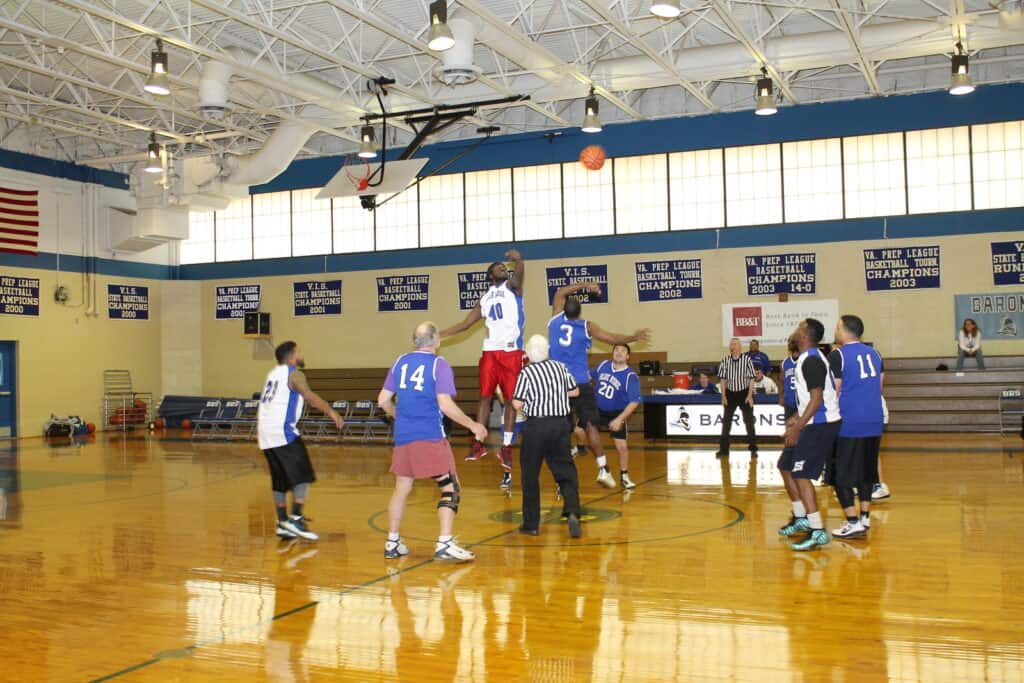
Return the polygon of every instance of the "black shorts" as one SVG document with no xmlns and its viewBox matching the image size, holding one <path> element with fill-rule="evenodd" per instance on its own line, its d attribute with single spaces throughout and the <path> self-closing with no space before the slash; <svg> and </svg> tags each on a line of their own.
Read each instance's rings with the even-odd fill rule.
<svg viewBox="0 0 1024 683">
<path fill-rule="evenodd" d="M 794 479 L 802 479 L 815 480 L 820 477 L 827 459 L 832 452 L 839 430 L 840 422 L 806 425 L 802 430 L 792 455 L 792 475 Z"/>
<path fill-rule="evenodd" d="M 270 470 L 273 491 L 283 492 L 294 489 L 297 485 L 312 483 L 316 480 L 315 473 L 304 444 L 300 437 L 285 446 L 263 450 Z"/>
<path fill-rule="evenodd" d="M 599 427 L 608 430 L 611 436 L 615 439 L 626 439 L 628 435 L 628 428 L 625 419 L 622 424 L 621 429 L 614 431 L 610 430 L 609 423 L 619 416 L 620 412 L 599 411 Z"/>
<path fill-rule="evenodd" d="M 592 424 L 596 427 L 599 427 L 599 414 L 593 384 L 589 382 L 578 385 L 580 392 L 579 396 L 570 400 L 572 412 L 575 416 L 575 425 L 585 428 L 588 424 Z M 570 423 L 572 424 L 572 417 L 570 417 Z"/>
<path fill-rule="evenodd" d="M 858 488 L 862 486 L 872 486 L 878 482 L 878 456 L 880 444 L 880 437 L 840 437 L 837 442 L 834 473 L 829 482 L 835 486 L 843 488 Z M 869 489 L 863 493 L 871 494 Z"/>
</svg>

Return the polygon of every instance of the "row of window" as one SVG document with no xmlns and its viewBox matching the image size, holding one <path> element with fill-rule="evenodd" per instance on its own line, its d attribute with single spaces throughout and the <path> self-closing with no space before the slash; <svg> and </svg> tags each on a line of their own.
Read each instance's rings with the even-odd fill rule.
<svg viewBox="0 0 1024 683">
<path fill-rule="evenodd" d="M 337 253 L 351 253 L 427 247 L 698 229 L 1024 206 L 1024 121 L 617 158 L 592 172 L 576 162 L 431 176 L 370 212 L 361 208 L 358 198 L 315 199 L 318 189 L 258 194 L 233 202 L 224 212 L 191 213 L 189 239 L 181 243 L 181 264 Z"/>
</svg>

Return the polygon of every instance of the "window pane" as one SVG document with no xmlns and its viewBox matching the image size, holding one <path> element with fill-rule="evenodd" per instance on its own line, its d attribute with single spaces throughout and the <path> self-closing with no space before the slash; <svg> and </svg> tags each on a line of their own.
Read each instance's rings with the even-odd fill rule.
<svg viewBox="0 0 1024 683">
<path fill-rule="evenodd" d="M 782 213 L 780 150 L 778 143 L 725 149 L 726 167 L 727 224 L 732 226 L 782 223 Z"/>
<path fill-rule="evenodd" d="M 292 191 L 292 252 L 294 256 L 325 254 L 331 253 L 331 199 L 318 200 L 314 199 L 320 190 L 316 188 Z"/>
<path fill-rule="evenodd" d="M 252 228 L 251 201 L 250 196 L 245 197 L 232 200 L 227 209 L 216 213 L 216 254 L 218 262 L 245 260 L 253 259 L 252 242 Z"/>
<path fill-rule="evenodd" d="M 374 211 L 363 209 L 358 196 L 349 197 L 334 197 L 333 205 L 334 253 L 349 253 L 368 252 L 374 250 Z"/>
<path fill-rule="evenodd" d="M 290 191 L 273 193 L 257 194 L 252 196 L 253 242 L 254 257 L 258 259 L 285 257 L 291 256 L 291 214 Z"/>
<path fill-rule="evenodd" d="M 561 167 L 560 163 L 541 166 L 520 167 L 513 170 L 514 184 L 515 240 L 551 239 L 562 237 L 562 200 Z"/>
<path fill-rule="evenodd" d="M 783 143 L 783 160 L 785 195 L 785 222 L 839 219 L 843 216 L 841 151 L 841 142 L 839 138 Z"/>
<path fill-rule="evenodd" d="M 640 232 L 665 231 L 668 229 L 668 173 L 665 154 L 658 154 L 614 159 L 616 232 L 620 234 Z"/>
<path fill-rule="evenodd" d="M 181 241 L 179 249 L 179 264 L 210 263 L 215 262 L 214 211 L 189 212 L 189 235 L 188 239 Z"/>
<path fill-rule="evenodd" d="M 427 247 L 431 246 L 462 245 L 464 241 L 464 224 L 463 179 L 462 174 L 449 174 L 428 177 L 419 183 L 420 239 L 420 246 Z"/>
<path fill-rule="evenodd" d="M 883 134 L 843 138 L 846 214 L 847 218 L 906 214 L 903 137 L 901 133 Z"/>
<path fill-rule="evenodd" d="M 612 163 L 607 160 L 600 170 L 589 170 L 580 163 L 563 164 L 564 222 L 564 237 L 571 237 L 614 234 L 613 189 L 613 176 Z"/>
<path fill-rule="evenodd" d="M 513 238 L 512 207 L 512 173 L 510 168 L 500 170 L 465 173 L 466 219 L 466 243 L 512 242 Z"/>
<path fill-rule="evenodd" d="M 906 132 L 907 158 L 907 177 L 909 204 L 909 214 L 967 210 L 971 208 L 969 141 L 968 126 Z"/>
<path fill-rule="evenodd" d="M 387 203 L 376 207 L 376 251 L 388 250 L 415 248 L 419 246 L 417 202 L 417 187 L 413 186 L 396 195 L 379 198 Z"/>
<path fill-rule="evenodd" d="M 972 126 L 972 153 L 975 205 L 975 209 L 985 209 L 1024 206 L 1024 138 L 1024 121 Z"/>
<path fill-rule="evenodd" d="M 712 149 L 669 154 L 671 192 L 671 230 L 681 230 L 720 227 L 724 227 L 724 191 L 722 169 L 722 149 Z"/>
</svg>

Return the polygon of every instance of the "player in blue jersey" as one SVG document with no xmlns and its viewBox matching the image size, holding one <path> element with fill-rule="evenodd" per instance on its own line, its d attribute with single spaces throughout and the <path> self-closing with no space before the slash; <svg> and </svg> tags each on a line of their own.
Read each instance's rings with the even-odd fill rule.
<svg viewBox="0 0 1024 683">
<path fill-rule="evenodd" d="M 628 344 L 637 341 L 648 341 L 651 332 L 647 329 L 639 329 L 631 335 L 618 334 L 606 331 L 594 323 L 580 318 L 582 305 L 579 299 L 572 295 L 585 290 L 595 295 L 601 295 L 600 285 L 595 282 L 582 282 L 568 285 L 557 290 L 552 301 L 552 316 L 548 326 L 550 345 L 550 358 L 565 363 L 580 389 L 579 395 L 570 402 L 578 424 L 585 430 L 590 446 L 596 457 L 598 469 L 597 482 L 608 488 L 613 488 L 617 485 L 607 466 L 607 461 L 601 444 L 599 429 L 600 419 L 587 359 L 593 338 L 610 345 Z"/>
<path fill-rule="evenodd" d="M 628 366 L 631 350 L 628 344 L 616 344 L 612 350 L 612 360 L 607 360 L 598 365 L 592 374 L 595 384 L 600 427 L 608 429 L 619 457 L 620 471 L 620 482 L 623 489 L 634 489 L 636 485 L 629 477 L 628 468 L 629 457 L 627 441 L 627 421 L 640 405 L 641 392 L 639 375 Z"/>
<path fill-rule="evenodd" d="M 392 559 L 407 555 L 410 551 L 400 538 L 400 526 L 408 496 L 416 479 L 433 479 L 442 492 L 437 507 L 440 530 L 433 558 L 440 560 L 469 561 L 475 558 L 474 553 L 457 545 L 453 540 L 452 529 L 455 515 L 459 508 L 460 488 L 452 452 L 443 429 L 443 415 L 466 428 L 478 439 L 486 438 L 487 428 L 466 416 L 453 399 L 456 393 L 453 369 L 448 362 L 436 354 L 440 344 L 440 335 L 434 322 L 424 322 L 417 327 L 413 336 L 414 351 L 400 356 L 390 370 L 378 398 L 379 406 L 394 419 L 394 446 L 391 469 L 396 478 L 395 489 L 388 506 L 389 532 L 385 547 L 385 558 Z"/>
<path fill-rule="evenodd" d="M 842 315 L 836 329 L 836 338 L 841 345 L 831 352 L 829 358 L 837 383 L 840 411 L 843 417 L 835 457 L 835 467 L 832 478 L 837 496 L 846 516 L 846 523 L 832 534 L 839 538 L 860 538 L 866 536 L 870 526 L 870 507 L 873 488 L 879 481 L 878 458 L 884 418 L 882 396 L 884 368 L 881 356 L 876 350 L 861 341 L 864 329 L 863 321 L 855 315 Z M 855 502 L 855 491 L 860 503 L 859 515 Z"/>
<path fill-rule="evenodd" d="M 788 339 L 788 354 L 781 366 L 783 389 L 779 396 L 779 403 L 784 409 L 784 416 L 788 426 L 797 417 L 796 372 L 797 359 L 800 355 L 800 348 L 795 334 Z M 782 529 L 789 527 L 798 519 L 806 517 L 806 510 L 800 497 L 799 490 L 792 476 L 792 448 L 787 446 L 783 451 L 778 461 L 778 467 L 783 480 L 785 489 L 791 501 L 792 515 L 790 520 Z"/>
</svg>

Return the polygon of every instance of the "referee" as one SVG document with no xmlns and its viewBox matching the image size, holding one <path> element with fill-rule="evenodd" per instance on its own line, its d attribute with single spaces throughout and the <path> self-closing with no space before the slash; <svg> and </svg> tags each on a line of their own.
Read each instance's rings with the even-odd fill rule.
<svg viewBox="0 0 1024 683">
<path fill-rule="evenodd" d="M 563 516 L 567 517 L 571 537 L 578 538 L 581 534 L 579 515 L 580 511 L 577 470 L 570 455 L 570 397 L 578 396 L 580 391 L 568 368 L 561 362 L 549 359 L 549 343 L 542 335 L 534 335 L 527 341 L 525 349 L 530 362 L 519 374 L 513 397 L 513 406 L 527 417 L 522 429 L 522 440 L 520 452 L 523 524 L 519 529 L 521 533 L 535 536 L 539 534 L 540 514 L 539 475 L 542 461 L 546 461 L 560 489 L 563 500 Z"/>
<path fill-rule="evenodd" d="M 716 455 L 720 457 L 728 457 L 730 448 L 730 434 L 733 417 L 737 408 L 741 410 L 746 429 L 751 457 L 757 458 L 757 447 L 754 420 L 753 401 L 753 384 L 755 373 L 751 357 L 741 352 L 741 345 L 738 338 L 732 338 L 729 345 L 730 354 L 723 359 L 718 370 L 718 375 L 724 387 L 722 394 L 723 416 L 719 450 Z"/>
</svg>

